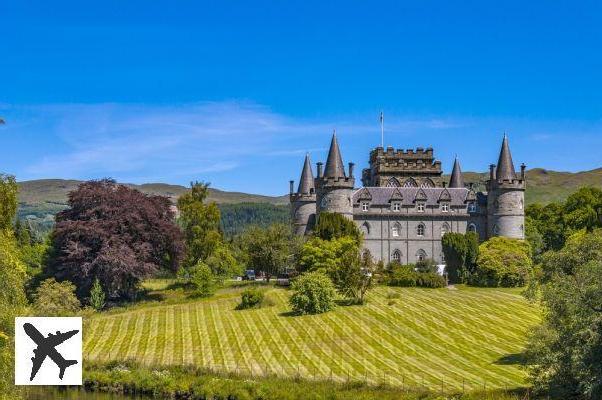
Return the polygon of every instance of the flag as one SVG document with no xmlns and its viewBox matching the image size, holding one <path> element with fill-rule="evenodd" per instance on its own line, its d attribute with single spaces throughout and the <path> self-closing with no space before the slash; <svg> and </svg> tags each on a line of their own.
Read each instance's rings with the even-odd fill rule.
<svg viewBox="0 0 602 400">
<path fill-rule="evenodd" d="M 380 117 L 380 122 L 383 123 L 384 121 L 384 114 L 381 110 Z"/>
</svg>

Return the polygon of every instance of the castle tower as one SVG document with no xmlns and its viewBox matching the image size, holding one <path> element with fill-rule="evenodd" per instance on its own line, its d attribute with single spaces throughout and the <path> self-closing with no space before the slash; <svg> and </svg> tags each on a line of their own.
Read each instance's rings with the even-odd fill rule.
<svg viewBox="0 0 602 400">
<path fill-rule="evenodd" d="M 453 167 L 452 173 L 450 178 L 449 187 L 452 188 L 464 188 L 465 186 L 464 181 L 461 170 L 460 164 L 458 159 L 456 156 L 455 161 Z"/>
<path fill-rule="evenodd" d="M 294 233 L 298 235 L 305 235 L 312 229 L 316 213 L 316 195 L 314 183 L 314 179 L 310 161 L 309 154 L 307 154 L 305 160 L 298 187 L 297 192 L 294 192 L 294 181 L 290 181 L 290 191 L 291 215 Z"/>
<path fill-rule="evenodd" d="M 524 230 L 524 194 L 526 186 L 525 177 L 525 165 L 521 164 L 521 170 L 520 177 L 516 174 L 508 142 L 508 138 L 505 134 L 503 141 L 497 166 L 493 165 L 490 166 L 490 175 L 487 185 L 488 194 L 487 199 L 487 207 L 488 211 L 487 220 L 488 237 L 499 236 L 520 239 L 524 239 L 525 235 Z"/>
<path fill-rule="evenodd" d="M 317 207 L 318 216 L 320 212 L 334 212 L 342 214 L 351 219 L 353 218 L 352 196 L 354 187 L 355 180 L 353 174 L 354 163 L 349 163 L 349 167 L 348 176 L 346 176 L 336 134 L 337 133 L 333 133 L 330 147 L 324 171 L 322 171 L 322 164 L 318 162 L 318 175 L 316 179 Z"/>
</svg>

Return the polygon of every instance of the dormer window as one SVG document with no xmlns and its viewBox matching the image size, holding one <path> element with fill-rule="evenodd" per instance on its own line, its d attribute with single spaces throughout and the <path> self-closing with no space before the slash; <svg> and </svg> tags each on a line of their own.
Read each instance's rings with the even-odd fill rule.
<svg viewBox="0 0 602 400">
<path fill-rule="evenodd" d="M 471 213 L 473 213 L 477 211 L 476 203 L 472 202 L 468 204 L 468 211 Z"/>
<path fill-rule="evenodd" d="M 449 203 L 441 203 L 441 211 L 444 212 L 449 212 Z"/>
<path fill-rule="evenodd" d="M 395 212 L 400 212 L 401 208 L 401 204 L 398 202 L 393 202 L 392 205 L 392 211 Z"/>
<path fill-rule="evenodd" d="M 361 204 L 361 208 L 363 212 L 365 212 L 369 211 L 369 202 L 362 202 Z"/>
<path fill-rule="evenodd" d="M 416 204 L 417 210 L 419 212 L 424 212 L 425 210 L 425 204 L 421 202 L 420 202 Z"/>
</svg>

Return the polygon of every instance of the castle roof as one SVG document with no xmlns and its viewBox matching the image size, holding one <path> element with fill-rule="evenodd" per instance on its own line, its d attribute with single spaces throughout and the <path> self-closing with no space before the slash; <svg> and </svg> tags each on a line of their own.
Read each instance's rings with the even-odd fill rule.
<svg viewBox="0 0 602 400">
<path fill-rule="evenodd" d="M 504 137 L 501 149 L 496 171 L 496 179 L 499 181 L 507 180 L 511 181 L 516 179 L 516 175 L 512 158 L 511 153 L 509 147 L 507 134 Z"/>
<path fill-rule="evenodd" d="M 426 188 L 404 187 L 394 188 L 396 187 L 370 187 L 366 188 L 362 188 L 354 192 L 353 198 L 353 202 L 356 203 L 362 200 L 366 199 L 366 191 L 371 195 L 371 205 L 390 206 L 390 200 L 401 201 L 402 205 L 412 206 L 416 200 L 424 201 L 427 206 L 435 206 L 441 201 L 450 201 L 451 206 L 464 206 L 470 191 L 466 188 Z"/>
<path fill-rule="evenodd" d="M 301 175 L 297 192 L 300 194 L 308 194 L 315 190 L 313 173 L 309 156 L 309 154 L 306 154 L 305 160 Z"/>
<path fill-rule="evenodd" d="M 464 181 L 461 170 L 459 161 L 457 157 L 456 158 L 453 167 L 452 173 L 450 178 L 449 187 L 452 188 L 464 188 Z"/>
<path fill-rule="evenodd" d="M 345 172 L 341 155 L 338 143 L 336 136 L 336 133 L 333 133 L 332 139 L 325 167 L 324 177 L 345 178 Z"/>
</svg>

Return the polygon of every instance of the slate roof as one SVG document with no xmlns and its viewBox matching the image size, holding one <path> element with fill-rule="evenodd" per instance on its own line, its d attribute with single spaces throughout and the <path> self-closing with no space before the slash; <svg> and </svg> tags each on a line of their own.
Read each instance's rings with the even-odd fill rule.
<svg viewBox="0 0 602 400">
<path fill-rule="evenodd" d="M 298 190 L 297 192 L 300 194 L 308 194 L 315 190 L 314 184 L 314 180 L 309 154 L 307 154 L 305 158 L 304 166 L 302 172 L 299 183 Z"/>
<path fill-rule="evenodd" d="M 327 159 L 325 166 L 324 177 L 345 178 L 345 172 L 339 147 L 336 135 L 334 132 L 333 134 L 330 147 Z"/>
<path fill-rule="evenodd" d="M 414 205 L 417 195 L 424 193 L 425 197 L 425 202 L 427 206 L 431 205 L 433 206 L 439 204 L 439 200 L 442 194 L 446 191 L 449 193 L 452 206 L 464 206 L 466 198 L 470 190 L 466 188 L 438 188 L 390 187 L 365 187 L 355 191 L 353 197 L 354 204 L 359 202 L 363 198 L 367 197 L 366 191 L 368 191 L 371 197 L 371 205 L 381 205 L 386 206 L 390 204 L 391 199 L 398 201 L 399 193 L 403 198 L 401 201 L 402 205 Z"/>
<path fill-rule="evenodd" d="M 465 187 L 463 178 L 459 161 L 457 157 L 456 157 L 453 168 L 449 184 L 450 189 L 451 188 L 461 188 Z"/>
<path fill-rule="evenodd" d="M 511 181 L 516 179 L 516 175 L 512 158 L 508 142 L 508 138 L 505 134 L 504 137 L 501 149 L 496 171 L 496 180 L 500 181 L 507 180 Z"/>
</svg>

